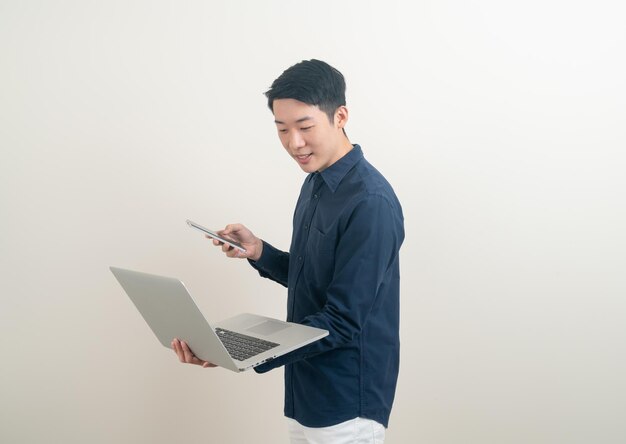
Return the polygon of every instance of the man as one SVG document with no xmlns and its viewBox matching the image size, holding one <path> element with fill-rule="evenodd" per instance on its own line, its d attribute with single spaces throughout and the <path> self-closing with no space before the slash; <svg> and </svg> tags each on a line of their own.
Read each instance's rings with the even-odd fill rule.
<svg viewBox="0 0 626 444">
<path fill-rule="evenodd" d="M 391 187 L 381 174 L 364 159 L 361 147 L 350 142 L 345 131 L 348 115 L 345 98 L 345 82 L 341 73 L 322 61 L 310 60 L 296 64 L 282 73 L 266 93 L 282 145 L 307 175 L 296 206 L 293 222 L 293 235 L 289 252 L 283 252 L 257 237 L 242 224 L 230 224 L 219 233 L 244 244 L 246 254 L 223 244 L 222 249 L 230 258 L 246 258 L 261 275 L 288 287 L 287 320 L 328 330 L 330 334 L 323 339 L 255 368 L 258 374 L 285 365 L 285 414 L 290 420 L 291 442 L 345 443 L 368 437 L 364 442 L 383 442 L 393 402 L 399 366 L 399 250 L 404 238 L 402 208 Z M 184 342 L 175 339 L 172 344 L 181 362 L 213 366 L 196 358 Z"/>
</svg>

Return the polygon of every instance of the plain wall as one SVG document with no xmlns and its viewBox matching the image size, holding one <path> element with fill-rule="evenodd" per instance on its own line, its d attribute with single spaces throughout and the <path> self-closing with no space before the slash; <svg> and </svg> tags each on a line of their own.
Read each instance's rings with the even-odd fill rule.
<svg viewBox="0 0 626 444">
<path fill-rule="evenodd" d="M 245 310 L 284 318 L 286 291 L 262 278 L 243 261 L 228 260 L 185 224 L 187 217 L 218 230 L 229 222 L 242 222 L 279 248 L 288 249 L 293 208 L 304 174 L 282 150 L 263 93 L 283 70 L 302 59 L 320 58 L 339 68 L 348 79 L 349 137 L 392 183 L 405 209 L 406 239 L 401 251 L 402 289 L 402 358 L 396 401 L 387 436 L 387 443 L 586 443 L 626 442 L 626 180 L 625 7 L 618 1 L 340 1 L 14 1 L 0 0 L 0 443 L 249 443 L 287 443 L 282 407 L 282 369 L 262 375 L 180 365 L 172 352 L 160 346 L 107 268 L 113 265 L 182 278 L 209 319 L 218 320 Z"/>
</svg>

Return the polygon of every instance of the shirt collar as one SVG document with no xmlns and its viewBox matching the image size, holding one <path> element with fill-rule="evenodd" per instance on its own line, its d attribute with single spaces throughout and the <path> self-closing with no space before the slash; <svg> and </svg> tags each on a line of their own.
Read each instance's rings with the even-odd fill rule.
<svg viewBox="0 0 626 444">
<path fill-rule="evenodd" d="M 358 144 L 353 144 L 353 148 L 341 158 L 333 164 L 319 173 L 330 190 L 334 193 L 341 181 L 352 168 L 357 163 L 364 157 L 361 148 Z M 309 175 L 309 180 L 312 180 L 317 173 L 313 173 Z"/>
</svg>

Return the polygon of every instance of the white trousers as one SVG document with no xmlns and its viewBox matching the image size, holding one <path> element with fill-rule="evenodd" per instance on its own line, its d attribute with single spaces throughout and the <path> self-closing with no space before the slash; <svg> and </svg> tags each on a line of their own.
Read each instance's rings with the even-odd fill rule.
<svg viewBox="0 0 626 444">
<path fill-rule="evenodd" d="M 286 418 L 288 422 L 288 427 L 291 444 L 383 444 L 385 436 L 385 430 L 384 426 L 373 420 L 358 417 L 336 425 L 327 427 L 315 428 L 307 427 L 290 418 Z"/>
</svg>

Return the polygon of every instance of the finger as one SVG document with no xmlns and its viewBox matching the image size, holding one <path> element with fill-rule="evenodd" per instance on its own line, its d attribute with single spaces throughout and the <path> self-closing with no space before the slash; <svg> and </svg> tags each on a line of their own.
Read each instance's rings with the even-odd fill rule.
<svg viewBox="0 0 626 444">
<path fill-rule="evenodd" d="M 198 365 L 202 365 L 203 361 L 196 357 L 189 347 L 186 342 L 182 341 L 181 340 L 182 347 L 184 354 L 185 362 L 188 363 Z"/>
<path fill-rule="evenodd" d="M 225 228 L 225 229 L 218 232 L 218 234 L 223 235 L 229 235 L 236 234 L 241 231 L 244 227 L 242 224 L 238 223 L 234 223 L 232 224 L 228 224 Z"/>
<path fill-rule="evenodd" d="M 193 359 L 194 356 L 189 347 L 185 341 L 180 341 L 181 343 L 181 347 L 183 354 L 184 362 L 190 363 Z"/>
<path fill-rule="evenodd" d="M 184 359 L 184 354 L 181 347 L 180 342 L 178 339 L 173 339 L 172 344 L 173 348 L 180 362 L 185 362 Z"/>
<path fill-rule="evenodd" d="M 213 245 L 216 246 L 222 246 L 223 244 L 222 242 L 216 239 L 209 235 L 205 235 L 206 238 L 212 241 Z"/>
<path fill-rule="evenodd" d="M 243 252 L 237 248 L 234 247 L 226 244 L 225 243 L 222 247 L 222 251 L 226 254 L 227 257 L 232 258 L 246 258 L 248 253 L 249 252 Z"/>
<path fill-rule="evenodd" d="M 182 341 L 182 348 L 184 352 L 185 358 L 185 362 L 187 363 L 201 366 L 205 368 L 210 367 L 215 367 L 215 365 L 203 360 L 202 360 L 195 356 L 195 355 L 184 341 Z"/>
<path fill-rule="evenodd" d="M 239 257 L 240 251 L 238 249 L 231 247 L 231 249 L 226 253 L 228 257 L 232 258 L 236 258 Z"/>
<path fill-rule="evenodd" d="M 218 234 L 223 235 L 227 235 L 232 233 L 238 231 L 238 224 L 228 224 L 224 229 L 218 232 Z"/>
</svg>

